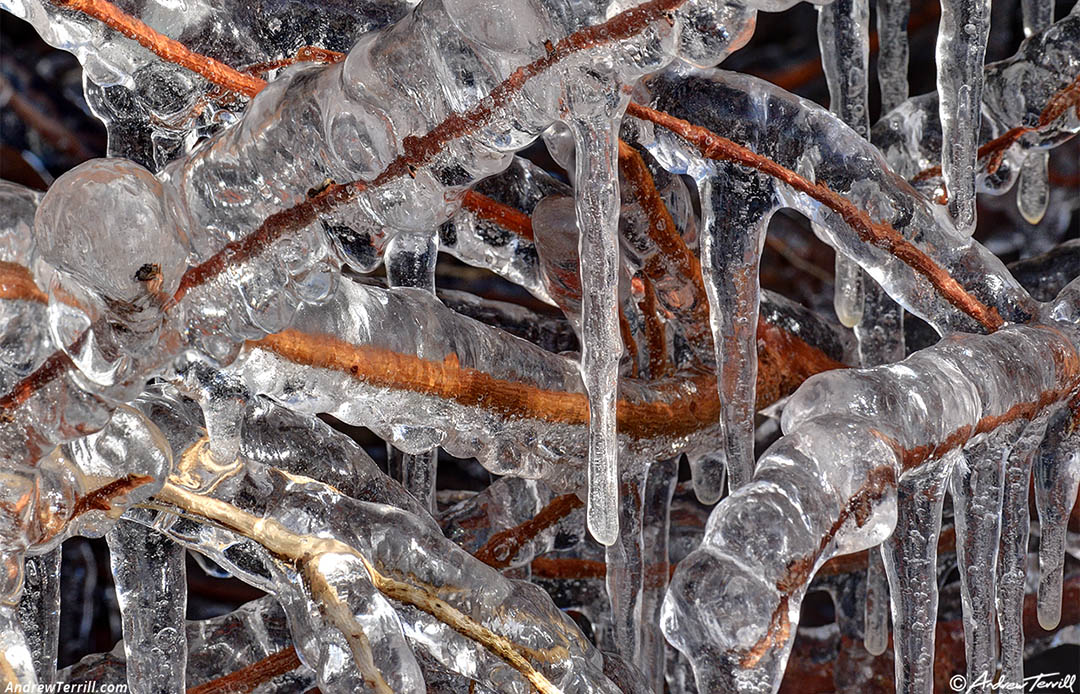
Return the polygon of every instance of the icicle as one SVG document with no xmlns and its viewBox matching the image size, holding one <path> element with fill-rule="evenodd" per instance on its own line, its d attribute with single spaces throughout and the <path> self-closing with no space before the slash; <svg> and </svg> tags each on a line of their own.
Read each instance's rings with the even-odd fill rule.
<svg viewBox="0 0 1080 694">
<path fill-rule="evenodd" d="M 247 396 L 236 378 L 227 377 L 204 363 L 192 361 L 178 366 L 176 371 L 182 378 L 185 392 L 198 402 L 203 412 L 210 452 L 216 463 L 216 468 L 205 470 L 212 475 L 202 479 L 188 478 L 185 483 L 195 489 L 206 489 L 236 475 L 240 471 L 241 465 L 238 458 L 243 438 L 243 422 Z"/>
<path fill-rule="evenodd" d="M 618 541 L 604 549 L 607 568 L 605 581 L 613 628 L 615 650 L 628 662 L 637 662 L 641 644 L 642 613 L 641 604 L 645 575 L 642 528 L 645 482 L 651 466 L 644 466 L 644 469 L 635 470 L 624 477 L 620 499 L 619 534 Z"/>
<path fill-rule="evenodd" d="M 702 503 L 713 503 L 720 498 L 727 482 L 727 458 L 726 453 L 711 452 L 700 455 L 689 455 L 688 459 L 691 472 L 693 488 L 698 501 Z"/>
<path fill-rule="evenodd" d="M 997 648 L 995 624 L 996 572 L 1001 524 L 1003 466 L 1012 443 L 1026 422 L 1020 421 L 1004 425 L 983 439 L 964 448 L 953 470 L 950 487 L 955 517 L 956 547 L 964 620 L 965 647 L 968 681 L 973 681 L 983 673 L 993 672 L 996 662 Z"/>
<path fill-rule="evenodd" d="M 818 34 L 823 66 L 830 95 L 830 110 L 862 137 L 869 139 L 868 86 L 868 0 L 837 0 L 819 8 Z M 834 305 L 838 318 L 844 326 L 853 327 L 861 319 L 864 309 L 864 281 L 861 268 L 850 259 L 837 252 L 835 266 Z"/>
<path fill-rule="evenodd" d="M 619 268 L 618 223 L 619 197 L 617 163 L 617 125 L 611 118 L 600 115 L 589 118 L 575 117 L 570 120 L 576 143 L 576 194 L 577 216 L 580 235 L 580 270 L 583 294 L 582 374 L 589 401 L 590 419 L 589 426 L 587 523 L 590 531 L 601 544 L 612 545 L 618 538 L 618 445 L 615 416 L 618 376 L 618 364 L 622 351 L 617 309 Z"/>
<path fill-rule="evenodd" d="M 641 603 L 642 628 L 637 662 L 655 694 L 662 694 L 664 690 L 667 644 L 660 627 L 660 615 L 669 575 L 669 557 L 668 550 L 671 502 L 678 479 L 678 458 L 655 462 L 649 468 L 646 479 L 642 525 L 642 540 L 644 555 L 646 561 L 644 586 Z"/>
<path fill-rule="evenodd" d="M 723 473 L 715 468 L 721 463 L 726 464 L 730 488 L 735 490 L 750 480 L 754 469 L 754 422 L 757 367 L 757 327 L 760 297 L 758 270 L 768 226 L 777 204 L 770 181 L 759 174 L 733 165 L 718 164 L 713 176 L 699 183 L 702 212 L 702 273 L 710 304 L 709 320 L 712 328 L 719 394 L 722 405 L 720 420 L 725 445 L 704 476 L 695 474 L 694 485 L 699 500 L 707 504 L 715 503 L 722 494 Z M 732 187 L 739 192 L 725 194 Z"/>
<path fill-rule="evenodd" d="M 435 500 L 438 448 L 416 454 L 405 453 L 387 443 L 388 465 L 387 471 L 389 476 L 399 481 L 430 513 L 434 514 L 436 510 Z"/>
<path fill-rule="evenodd" d="M 864 627 L 864 646 L 871 655 L 878 656 L 885 652 L 888 644 L 888 615 L 889 611 L 888 588 L 888 579 L 880 547 L 872 548 L 868 554 L 867 581 Z"/>
<path fill-rule="evenodd" d="M 1034 464 L 1035 496 L 1040 525 L 1039 567 L 1040 571 L 1037 605 L 1039 622 L 1043 629 L 1050 631 L 1056 628 L 1061 617 L 1062 583 L 1067 525 L 1077 496 L 1077 488 L 1080 483 L 1080 439 L 1075 401 L 1052 417 L 1047 429 L 1047 436 L 1038 449 Z"/>
<path fill-rule="evenodd" d="M 117 598 L 121 611 L 127 667 L 128 690 L 136 694 L 157 694 L 184 693 L 186 685 L 185 675 L 187 658 L 185 622 L 187 591 L 184 548 L 157 531 L 123 519 L 107 536 Z"/>
<path fill-rule="evenodd" d="M 846 327 L 850 328 L 858 324 L 864 313 L 864 303 L 863 270 L 857 263 L 837 252 L 835 260 L 834 291 L 834 309 L 840 323 Z"/>
<path fill-rule="evenodd" d="M 886 570 L 889 578 L 893 625 L 896 691 L 901 694 L 931 693 L 933 688 L 934 640 L 938 601 L 938 590 L 936 569 L 937 547 L 941 524 L 941 514 L 951 455 L 946 458 L 914 471 L 900 481 L 897 494 L 897 524 L 892 536 L 883 544 Z"/>
<path fill-rule="evenodd" d="M 1027 427 L 1012 447 L 1005 469 L 1002 504 L 1001 538 L 997 572 L 998 578 L 997 607 L 1001 649 L 1001 682 L 1022 686 L 1024 679 L 1024 657 L 1023 610 L 1027 569 L 1028 542 L 1030 525 L 1029 510 L 1029 488 L 1033 454 L 1043 436 L 1046 426 L 1046 417 L 1040 417 Z"/>
<path fill-rule="evenodd" d="M 884 115 L 908 99 L 909 87 L 908 79 L 909 49 L 907 30 L 910 13 L 910 0 L 877 0 L 877 25 L 879 40 L 878 69 L 878 78 L 881 95 L 881 111 Z"/>
<path fill-rule="evenodd" d="M 60 613 L 60 567 L 61 549 L 58 547 L 46 553 L 28 556 L 25 564 L 23 590 L 18 609 L 19 622 L 24 625 L 26 639 L 32 655 L 38 683 L 45 685 L 56 682 L 57 657 Z"/>
<path fill-rule="evenodd" d="M 1033 225 L 1038 224 L 1043 218 L 1049 205 L 1050 189 L 1048 177 L 1049 152 L 1044 150 L 1036 150 L 1028 153 L 1022 164 L 1017 185 L 1017 208 L 1026 221 Z M 1021 0 L 1023 23 L 1025 37 L 1029 37 L 1047 28 L 1053 23 L 1054 13 L 1054 0 Z"/>
<path fill-rule="evenodd" d="M 404 232 L 394 236 L 387 245 L 384 257 L 389 287 L 412 287 L 425 289 L 431 292 L 435 292 L 435 267 L 439 248 L 437 234 L 422 232 Z"/>
<path fill-rule="evenodd" d="M 387 245 L 384 258 L 389 286 L 419 288 L 435 293 L 435 270 L 438 251 L 438 238 L 436 234 L 423 232 L 405 232 L 394 236 Z M 427 508 L 434 514 L 436 507 L 435 497 L 438 453 L 437 447 L 428 451 L 412 454 L 388 449 L 390 465 L 395 468 L 390 473 Z"/>
<path fill-rule="evenodd" d="M 903 309 L 868 275 L 860 269 L 866 292 L 865 301 L 866 311 L 854 329 L 858 344 L 860 366 L 867 367 L 898 362 L 904 358 L 905 352 L 903 321 Z M 867 589 L 865 612 L 864 645 L 871 654 L 880 655 L 886 649 L 888 640 L 888 581 L 880 550 L 871 550 L 868 558 Z"/>
<path fill-rule="evenodd" d="M 819 8 L 818 35 L 823 67 L 830 94 L 830 110 L 862 137 L 869 140 L 868 83 L 868 19 L 869 15 L 868 0 L 837 0 Z"/>
<path fill-rule="evenodd" d="M 1041 31 L 1053 23 L 1054 19 L 1054 0 L 1021 0 L 1025 39 Z"/>
<path fill-rule="evenodd" d="M 1021 214 L 1028 223 L 1034 225 L 1039 223 L 1043 218 L 1049 205 L 1050 191 L 1048 173 L 1049 152 L 1042 150 L 1036 150 L 1027 154 L 1021 169 L 1017 186 L 1017 207 Z"/>
<path fill-rule="evenodd" d="M 0 691 L 17 692 L 38 692 L 38 682 L 35 674 L 33 658 L 26 639 L 23 634 L 17 608 L 0 604 Z"/>
<path fill-rule="evenodd" d="M 942 170 L 948 193 L 948 208 L 959 233 L 970 236 L 975 230 L 975 164 L 981 125 L 983 66 L 990 21 L 990 0 L 941 0 L 942 14 L 937 41 L 937 79 L 942 137 Z"/>
</svg>

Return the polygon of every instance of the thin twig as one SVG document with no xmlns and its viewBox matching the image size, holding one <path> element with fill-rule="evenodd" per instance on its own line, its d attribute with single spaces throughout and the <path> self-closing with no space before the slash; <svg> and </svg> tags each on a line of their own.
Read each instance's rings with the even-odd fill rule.
<svg viewBox="0 0 1080 694">
<path fill-rule="evenodd" d="M 168 62 L 176 64 L 200 75 L 215 84 L 250 97 L 259 92 L 267 83 L 263 80 L 240 72 L 212 58 L 192 51 L 181 43 L 158 32 L 140 20 L 124 12 L 107 0 L 52 0 L 59 7 L 73 9 L 100 21 L 121 34 L 135 41 Z"/>
<path fill-rule="evenodd" d="M 306 575 L 319 576 L 318 559 L 325 554 L 339 554 L 353 557 L 362 563 L 376 589 L 391 599 L 417 608 L 485 647 L 513 667 L 542 694 L 561 694 L 560 690 L 553 685 L 522 656 L 515 645 L 503 636 L 497 634 L 443 600 L 422 589 L 381 574 L 368 559 L 350 545 L 334 539 L 297 534 L 273 519 L 257 517 L 223 501 L 199 495 L 167 481 L 156 497 L 162 502 L 173 505 L 190 514 L 204 518 L 258 542 L 273 554 L 304 569 Z M 351 624 L 336 624 L 345 633 L 353 633 L 359 628 L 350 617 Z M 330 616 L 339 620 L 347 616 L 332 610 Z"/>
<path fill-rule="evenodd" d="M 672 131 L 696 147 L 706 158 L 737 163 L 759 171 L 788 185 L 795 190 L 805 194 L 837 213 L 858 235 L 865 242 L 887 251 L 924 278 L 950 303 L 992 333 L 1005 324 L 995 308 L 989 307 L 971 294 L 929 256 L 888 224 L 874 221 L 850 201 L 830 189 L 822 182 L 812 182 L 793 171 L 747 148 L 704 128 L 662 112 L 631 102 L 627 110 L 628 115 L 657 124 Z"/>
</svg>

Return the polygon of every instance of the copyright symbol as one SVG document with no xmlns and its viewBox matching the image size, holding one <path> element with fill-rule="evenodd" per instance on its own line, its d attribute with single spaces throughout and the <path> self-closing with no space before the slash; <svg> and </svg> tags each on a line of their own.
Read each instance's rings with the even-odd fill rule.
<svg viewBox="0 0 1080 694">
<path fill-rule="evenodd" d="M 957 674 L 950 678 L 949 685 L 952 690 L 958 692 L 963 690 L 967 683 L 966 678 L 962 675 Z"/>
</svg>

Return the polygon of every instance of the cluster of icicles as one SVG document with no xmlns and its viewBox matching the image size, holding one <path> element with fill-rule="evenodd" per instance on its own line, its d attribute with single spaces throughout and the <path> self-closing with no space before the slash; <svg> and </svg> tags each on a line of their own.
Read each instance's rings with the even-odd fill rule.
<svg viewBox="0 0 1080 694">
<path fill-rule="evenodd" d="M 70 535 L 107 535 L 123 619 L 125 676 L 133 692 L 182 692 L 212 630 L 185 626 L 187 548 L 273 596 L 235 615 L 236 669 L 291 641 L 265 624 L 284 617 L 302 667 L 276 690 L 364 691 L 664 691 L 668 640 L 692 666 L 698 692 L 773 691 L 779 686 L 809 580 L 829 558 L 871 548 L 871 593 L 890 593 L 899 691 L 927 691 L 932 682 L 937 532 L 946 487 L 954 497 L 969 673 L 993 672 L 1021 681 L 1028 480 L 1032 474 L 1041 524 L 1039 620 L 1052 627 L 1059 613 L 1066 523 L 1080 478 L 1080 283 L 1047 275 L 1054 299 L 1037 302 L 990 251 L 970 240 L 976 191 L 1001 195 L 1019 180 L 1021 213 L 1036 221 L 1047 208 L 1047 151 L 1080 130 L 1078 108 L 1052 109 L 1080 72 L 1080 10 L 1054 23 L 1040 0 L 1024 6 L 1030 36 L 1012 59 L 983 68 L 989 2 L 943 1 L 938 95 L 906 98 L 906 1 L 881 2 L 882 86 L 890 112 L 871 130 L 868 120 L 866 1 L 839 0 L 821 9 L 819 30 L 834 114 L 755 78 L 709 69 L 750 38 L 757 10 L 780 11 L 789 3 L 655 0 L 642 5 L 441 0 L 355 9 L 349 55 L 339 64 L 291 67 L 235 112 L 203 100 L 212 88 L 72 10 L 34 0 L 6 0 L 4 7 L 30 20 L 48 41 L 81 55 L 95 90 L 129 88 L 172 118 L 144 118 L 154 146 L 145 151 L 110 136 L 110 150 L 151 152 L 141 165 L 122 158 L 90 161 L 65 174 L 42 196 L 4 184 L 0 250 L 0 405 L 0 657 L 19 684 L 55 681 L 59 543 Z M 758 289 L 757 270 L 770 217 L 784 207 L 803 213 L 837 253 L 837 314 L 857 337 Z M 616 652 L 602 654 L 523 572 L 533 557 L 583 539 L 584 524 L 606 549 L 607 594 L 588 601 Z M 781 328 L 832 360 L 866 367 L 814 375 L 783 405 L 783 436 L 754 462 L 759 326 Z M 498 273 L 562 309 L 569 325 L 466 295 L 433 295 L 437 250 Z M 668 517 L 678 455 L 689 456 L 697 498 L 716 505 L 699 548 L 681 560 L 669 587 L 647 564 L 667 561 Z M 436 447 L 506 477 L 433 521 Z M 587 505 L 528 542 L 480 560 L 486 541 L 538 514 L 555 496 L 587 489 Z M 722 135 L 791 174 L 787 180 L 721 155 L 692 136 L 647 121 L 656 111 Z M 315 413 L 369 428 L 398 450 L 403 487 Z M 531 216 L 529 233 L 512 237 L 461 200 L 473 188 Z M 631 176 L 623 161 L 645 167 L 675 234 L 665 246 L 652 232 L 659 213 L 640 196 L 619 195 Z M 135 11 L 146 22 L 234 22 L 230 3 L 184 14 L 146 2 Z M 944 339 L 904 359 L 901 307 L 931 324 Z M 540 137 L 572 177 L 569 186 L 513 154 Z M 990 166 L 975 156 L 980 142 L 1028 127 Z M 868 645 L 884 649 L 882 600 L 867 616 Z M 145 95 L 183 74 L 172 103 Z M 868 243 L 859 212 L 893 241 Z M 667 317 L 659 339 L 648 323 L 648 301 Z M 658 340 L 666 362 L 628 348 Z M 244 56 L 275 59 L 274 50 L 242 44 Z M 383 262 L 389 287 L 362 277 Z M 905 181 L 940 162 L 940 176 Z M 560 352 L 578 340 L 581 356 Z"/>
</svg>

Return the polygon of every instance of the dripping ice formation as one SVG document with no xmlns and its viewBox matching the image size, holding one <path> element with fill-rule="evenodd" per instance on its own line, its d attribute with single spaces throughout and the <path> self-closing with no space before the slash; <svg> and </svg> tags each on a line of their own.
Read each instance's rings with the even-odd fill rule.
<svg viewBox="0 0 1080 694">
<path fill-rule="evenodd" d="M 1047 214 L 1048 153 L 1080 129 L 1074 98 L 1080 13 L 1055 22 L 1043 4 L 1024 3 L 1026 40 L 1013 58 L 983 67 L 986 3 L 947 4 L 939 95 L 906 98 L 906 2 L 880 6 L 882 87 L 890 113 L 869 129 L 866 3 L 838 1 L 821 9 L 819 31 L 833 114 L 752 76 L 708 69 L 750 39 L 757 10 L 782 11 L 791 3 L 655 0 L 642 6 L 436 1 L 357 8 L 344 25 L 299 31 L 294 40 L 350 52 L 338 63 L 284 69 L 249 99 L 216 101 L 213 85 L 54 4 L 14 0 L 5 5 L 86 63 L 90 104 L 109 124 L 111 159 L 92 160 L 62 175 L 44 196 L 2 183 L 0 389 L 3 393 L 0 619 L 5 676 L 24 684 L 72 680 L 99 666 L 135 691 L 181 691 L 208 672 L 199 660 L 210 636 L 186 622 L 186 549 L 273 596 L 235 617 L 245 627 L 288 620 L 256 650 L 240 667 L 292 647 L 298 664 L 280 690 L 314 684 L 324 691 L 694 691 L 777 690 L 811 579 L 831 558 L 881 546 L 864 630 L 869 650 L 885 649 L 884 582 L 888 583 L 899 691 L 925 691 L 933 679 L 937 549 L 945 491 L 953 498 L 969 678 L 1000 663 L 1008 682 L 1022 682 L 1029 476 L 1040 520 L 1038 621 L 1050 629 L 1060 620 L 1069 515 L 1077 488 L 1078 291 L 1075 262 L 1037 278 L 1038 299 L 988 248 L 969 239 L 976 192 L 1016 192 L 1018 213 L 1030 222 Z M 58 544 L 76 534 L 108 537 L 124 638 L 112 656 L 56 673 Z M 770 223 L 786 209 L 800 212 L 837 254 L 837 317 L 855 333 L 760 289 L 759 268 Z M 519 284 L 561 316 L 436 287 L 438 249 Z M 434 480 L 439 448 L 502 476 L 483 492 L 440 505 Z M 365 428 L 400 453 L 402 485 L 384 474 L 356 443 L 314 415 Z M 237 65 L 288 58 L 295 50 L 266 39 L 267 16 L 237 34 Z M 196 50 L 221 51 L 218 17 L 238 11 L 228 4 L 175 19 Z M 690 514 L 704 531 L 680 530 L 674 520 L 679 455 L 687 455 L 699 504 Z M 903 307 L 944 337 L 905 359 Z M 568 606 L 590 626 L 585 630 L 536 584 L 579 570 Z M 517 153 L 541 136 L 568 183 Z M 689 130 L 649 121 L 647 107 L 715 134 L 707 147 Z M 990 160 L 975 158 L 979 143 L 1028 128 Z M 164 106 L 146 90 L 148 76 L 179 85 Z M 163 29 L 161 6 L 136 2 L 130 12 Z M 117 85 L 139 102 L 134 115 L 116 110 Z M 767 405 L 784 435 L 754 421 Z M 759 158 L 733 161 L 718 138 Z M 949 196 L 947 210 L 933 200 L 941 177 Z M 132 118 L 148 138 L 124 139 Z M 364 276 L 383 264 L 387 282 Z M 755 445 L 777 439 L 755 461 Z M 958 16 L 965 37 L 949 38 Z"/>
</svg>

